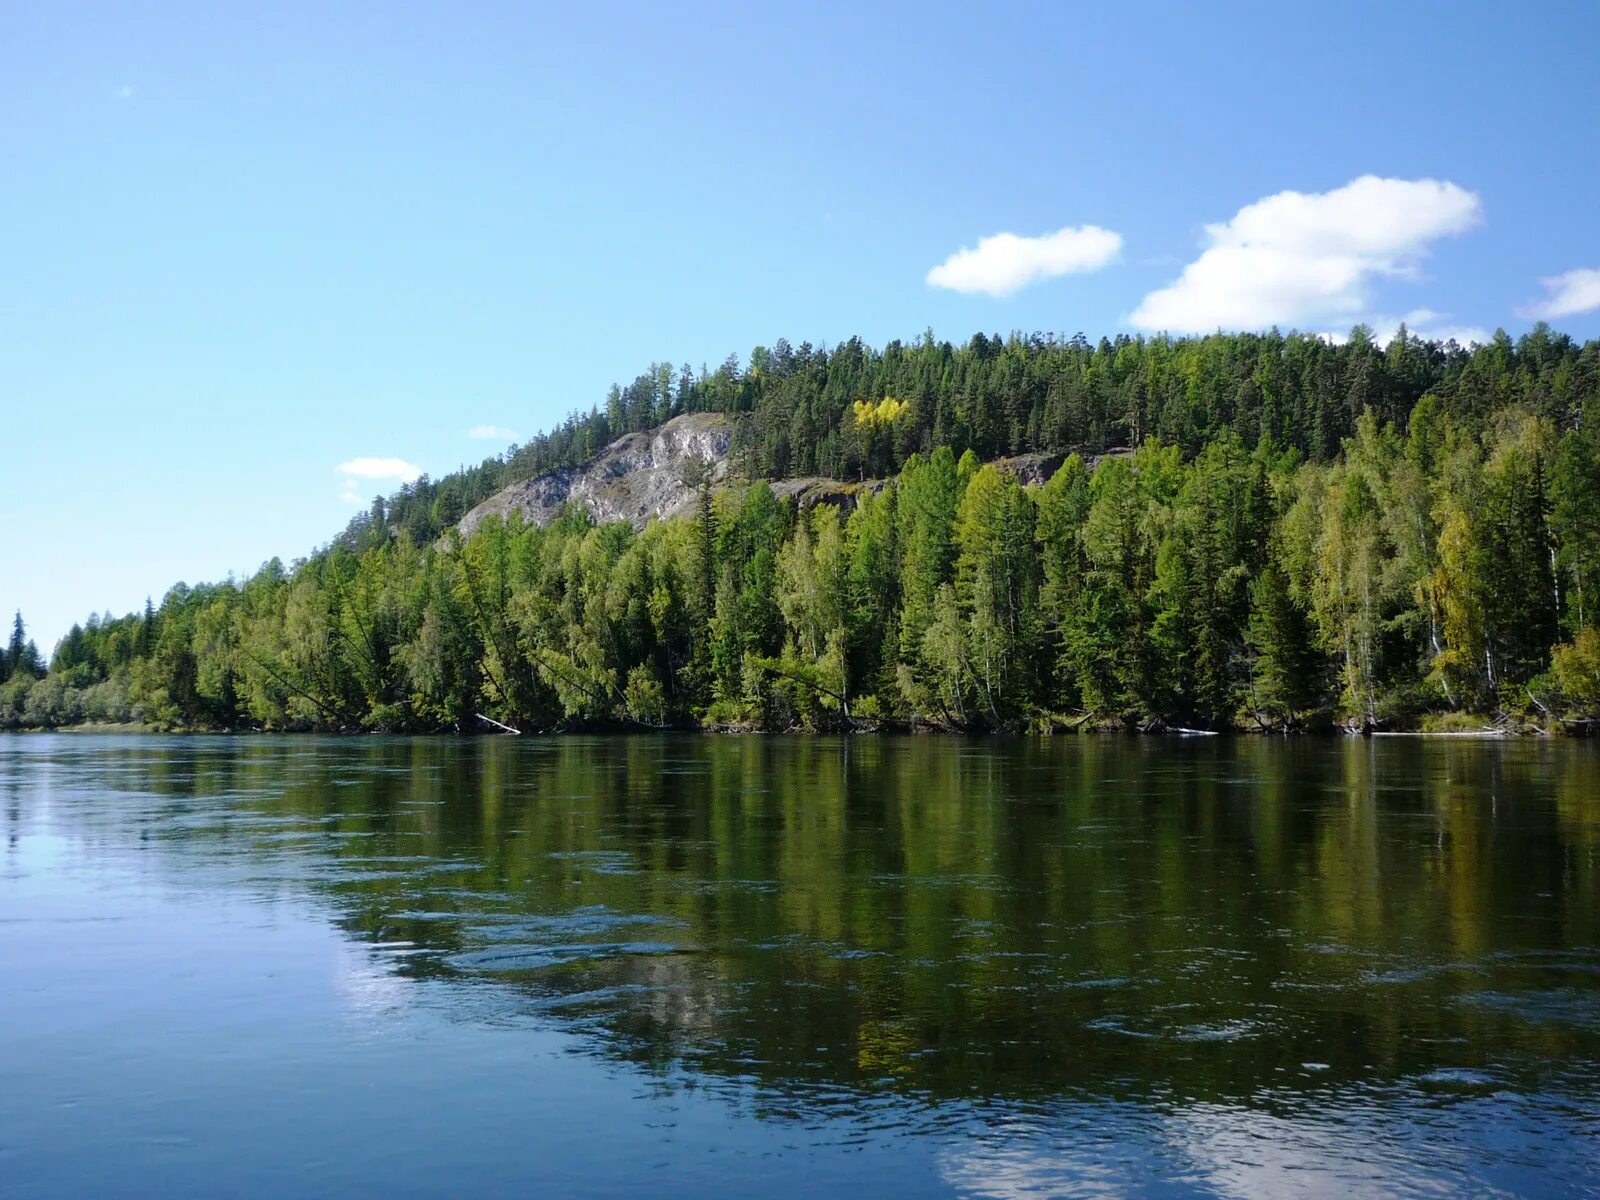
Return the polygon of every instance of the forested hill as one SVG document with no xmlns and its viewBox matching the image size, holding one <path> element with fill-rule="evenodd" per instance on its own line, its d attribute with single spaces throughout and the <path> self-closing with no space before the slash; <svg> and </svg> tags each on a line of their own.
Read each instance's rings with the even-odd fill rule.
<svg viewBox="0 0 1600 1200">
<path fill-rule="evenodd" d="M 1263 728 L 1570 721 L 1600 713 L 1600 341 L 1580 345 L 1541 326 L 1514 343 L 1504 335 L 1470 350 L 1399 336 L 1381 347 L 1359 328 L 1341 345 L 1301 334 L 1100 340 L 977 336 L 960 348 L 928 338 L 875 351 L 853 339 L 829 350 L 778 343 L 711 371 L 654 367 L 592 411 L 479 467 L 401 489 L 292 571 L 275 560 L 245 582 L 173 588 L 157 609 L 73 628 L 44 674 L 24 655 L 0 664 L 0 725 L 45 726 L 95 719 L 195 728 L 477 729 L 479 713 L 525 730 L 591 725 L 816 728 L 888 723 L 990 728 L 1165 724 Z M 693 514 L 635 529 L 572 512 L 542 529 L 492 518 L 464 541 L 449 532 L 468 509 L 510 482 L 586 460 L 614 438 L 696 410 L 731 416 L 735 487 L 703 491 Z M 848 507 L 798 511 L 760 481 L 797 475 L 889 480 Z M 1025 452 L 1068 453 L 1055 477 L 1033 488 L 984 462 Z"/>
<path fill-rule="evenodd" d="M 1475 350 L 1401 335 L 1382 348 L 1359 326 L 1342 345 L 1309 334 L 1238 334 L 1186 339 L 1106 338 L 976 335 L 961 347 L 925 336 L 876 350 L 854 337 L 830 349 L 780 340 L 771 348 L 757 347 L 743 366 L 735 355 L 714 369 L 654 364 L 626 386 L 613 385 L 603 406 L 571 414 L 559 427 L 472 468 L 403 487 L 378 511 L 357 516 L 340 540 L 352 549 L 364 545 L 375 520 L 387 530 L 403 529 L 420 545 L 440 535 L 470 509 L 506 485 L 562 467 L 579 465 L 622 434 L 649 429 L 685 412 L 720 412 L 738 417 L 734 449 L 740 473 L 752 478 L 818 476 L 847 480 L 894 475 L 910 454 L 948 445 L 958 457 L 970 448 L 982 461 L 1029 452 L 1097 451 L 1156 438 L 1192 455 L 1225 429 L 1253 448 L 1263 436 L 1311 461 L 1330 462 L 1364 410 L 1402 426 L 1423 394 L 1439 396 L 1456 418 L 1478 422 L 1506 404 L 1526 404 L 1565 429 L 1600 385 L 1600 341 L 1581 344 L 1541 326 L 1515 344 L 1503 333 Z M 859 421 L 856 401 L 887 398 L 904 405 Z"/>
</svg>

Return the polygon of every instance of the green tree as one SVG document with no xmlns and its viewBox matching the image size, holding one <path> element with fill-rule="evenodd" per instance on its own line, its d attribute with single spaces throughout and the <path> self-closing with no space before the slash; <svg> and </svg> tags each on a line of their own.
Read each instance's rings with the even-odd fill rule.
<svg viewBox="0 0 1600 1200">
<path fill-rule="evenodd" d="M 1019 711 L 1031 688 L 1037 621 L 1037 582 L 1033 532 L 1036 519 L 1032 503 L 1014 478 L 991 465 L 976 470 L 962 496 L 955 521 L 956 595 L 966 619 L 967 660 L 980 705 L 991 722 L 998 723 Z"/>
<path fill-rule="evenodd" d="M 891 485 L 880 492 L 863 495 L 846 523 L 845 619 L 846 623 L 846 661 L 850 693 L 888 693 L 888 679 L 899 650 L 900 576 L 896 530 L 897 489 Z"/>
<path fill-rule="evenodd" d="M 902 610 L 900 626 L 902 660 L 915 667 L 924 635 L 935 614 L 935 599 L 940 587 L 951 580 L 954 563 L 953 529 L 962 486 L 953 452 L 947 447 L 939 447 L 926 459 L 914 455 L 901 470 L 897 490 L 898 543 L 900 548 Z"/>
<path fill-rule="evenodd" d="M 1600 599 L 1600 442 L 1593 422 L 1586 422 L 1584 428 L 1567 432 L 1557 444 L 1551 480 L 1551 527 L 1556 555 L 1555 578 L 1564 591 L 1561 615 L 1565 628 L 1572 631 L 1592 625 L 1600 614 L 1596 601 Z"/>
<path fill-rule="evenodd" d="M 1087 565 L 1081 537 L 1091 503 L 1089 476 L 1082 458 L 1075 454 L 1069 456 L 1038 493 L 1036 537 L 1040 559 L 1041 583 L 1039 596 L 1040 636 L 1048 666 L 1043 673 L 1043 704 L 1050 709 L 1063 709 L 1081 704 L 1083 697 L 1078 674 L 1081 664 L 1072 653 L 1071 636 L 1083 627 Z"/>
<path fill-rule="evenodd" d="M 1318 700 L 1319 682 L 1306 614 L 1293 598 L 1289 576 L 1278 562 L 1269 558 L 1252 583 L 1247 640 L 1252 653 L 1251 678 L 1245 707 L 1258 723 L 1269 728 L 1294 728 L 1302 724 L 1306 713 Z"/>
<path fill-rule="evenodd" d="M 1592 718 L 1600 715 L 1600 631 L 1592 626 L 1580 630 L 1571 642 L 1557 646 L 1553 652 L 1552 676 L 1569 711 Z"/>
<path fill-rule="evenodd" d="M 35 643 L 26 636 L 26 628 L 19 610 L 14 615 L 13 625 L 5 653 L 4 669 L 0 674 L 0 682 L 15 677 L 39 678 L 46 673 L 42 657 Z"/>
</svg>

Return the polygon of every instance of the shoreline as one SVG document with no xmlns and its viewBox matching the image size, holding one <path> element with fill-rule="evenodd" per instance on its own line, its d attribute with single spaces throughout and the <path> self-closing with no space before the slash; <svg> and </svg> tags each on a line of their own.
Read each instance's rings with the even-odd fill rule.
<svg viewBox="0 0 1600 1200">
<path fill-rule="evenodd" d="M 1184 741 L 1274 738 L 1316 741 L 1334 739 L 1444 739 L 1473 741 L 1584 740 L 1592 734 L 1547 728 L 1460 730 L 1390 730 L 1354 731 L 1336 727 L 1294 730 L 1233 729 L 1217 731 L 1173 728 L 1150 730 L 1135 728 L 1087 727 L 1047 730 L 1012 729 L 970 730 L 916 725 L 824 730 L 715 727 L 624 727 L 613 724 L 540 730 L 429 731 L 292 729 L 286 730 L 199 728 L 161 729 L 148 724 L 128 723 L 85 723 L 55 727 L 30 727 L 0 730 L 0 734 L 34 735 L 45 734 L 134 736 L 293 737 L 343 738 L 380 737 L 486 739 L 522 736 L 533 737 L 675 735 L 747 737 L 848 737 L 871 736 L 910 737 L 920 736 L 1007 740 L 1021 738 L 1050 739 L 1080 736 Z"/>
</svg>

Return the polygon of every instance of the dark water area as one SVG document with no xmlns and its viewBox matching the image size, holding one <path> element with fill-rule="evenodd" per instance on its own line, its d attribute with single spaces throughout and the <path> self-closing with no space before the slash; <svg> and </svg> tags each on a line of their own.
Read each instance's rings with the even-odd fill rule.
<svg viewBox="0 0 1600 1200">
<path fill-rule="evenodd" d="M 18 1196 L 1181 1196 L 1600 1195 L 1600 749 L 1576 742 L 888 738 L 242 739 L 67 736 L 0 736 L 0 1196 Z"/>
</svg>

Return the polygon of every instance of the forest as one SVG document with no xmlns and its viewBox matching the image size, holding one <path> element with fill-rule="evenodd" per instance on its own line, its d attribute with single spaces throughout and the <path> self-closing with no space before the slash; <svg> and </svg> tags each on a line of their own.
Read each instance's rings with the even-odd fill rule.
<svg viewBox="0 0 1600 1200">
<path fill-rule="evenodd" d="M 17 621 L 0 666 L 0 728 L 132 722 L 165 729 L 456 731 L 598 728 L 1063 730 L 1083 728 L 1224 730 L 1581 728 L 1600 711 L 1600 340 L 1582 344 L 1544 327 L 1468 348 L 1399 334 L 1382 346 L 1361 326 L 1343 341 L 1279 332 L 1185 338 L 975 337 L 961 346 L 924 337 L 874 350 L 855 338 L 829 349 L 781 342 L 708 370 L 656 365 L 546 435 L 475 466 L 380 497 L 324 548 L 287 566 L 276 558 L 247 579 L 174 588 L 136 614 L 95 616 L 72 628 L 45 664 Z M 548 527 L 490 519 L 465 541 L 453 526 L 468 509 L 510 482 L 584 460 L 616 437 L 695 410 L 733 417 L 734 486 L 700 490 L 694 514 L 634 529 L 571 510 Z M 767 481 L 813 474 L 857 483 L 851 504 L 796 510 Z M 1028 453 L 1066 456 L 1046 482 L 1027 486 L 995 459 Z"/>
</svg>

